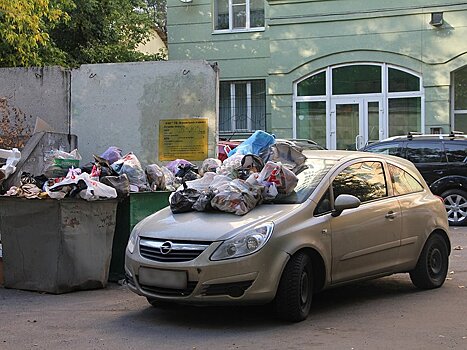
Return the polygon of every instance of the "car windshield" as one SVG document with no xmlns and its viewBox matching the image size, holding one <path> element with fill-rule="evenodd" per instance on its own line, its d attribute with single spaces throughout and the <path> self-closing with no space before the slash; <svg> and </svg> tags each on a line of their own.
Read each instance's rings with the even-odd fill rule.
<svg viewBox="0 0 467 350">
<path fill-rule="evenodd" d="M 278 204 L 299 204 L 304 202 L 313 192 L 323 178 L 336 163 L 337 161 L 333 159 L 312 158 L 308 158 L 305 163 L 302 171 L 298 173 L 298 183 L 293 192 L 287 196 L 283 195 L 279 195 L 274 199 L 273 203 Z"/>
</svg>

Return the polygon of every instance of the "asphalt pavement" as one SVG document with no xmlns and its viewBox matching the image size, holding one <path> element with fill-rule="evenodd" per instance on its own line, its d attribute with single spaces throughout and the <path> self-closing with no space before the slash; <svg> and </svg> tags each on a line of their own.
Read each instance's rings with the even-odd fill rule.
<svg viewBox="0 0 467 350">
<path fill-rule="evenodd" d="M 57 295 L 0 288 L 0 350 L 35 349 L 174 349 L 180 350 L 215 349 L 417 349 L 467 349 L 467 228 L 451 228 L 451 237 L 453 248 L 450 260 L 448 279 L 442 288 L 426 291 L 417 290 L 411 283 L 408 274 L 402 274 L 325 291 L 314 298 L 312 309 L 308 320 L 295 324 L 285 323 L 275 319 L 268 307 L 179 307 L 164 309 L 152 308 L 144 298 L 133 294 L 124 286 L 112 283 L 105 289 L 70 293 Z"/>
</svg>

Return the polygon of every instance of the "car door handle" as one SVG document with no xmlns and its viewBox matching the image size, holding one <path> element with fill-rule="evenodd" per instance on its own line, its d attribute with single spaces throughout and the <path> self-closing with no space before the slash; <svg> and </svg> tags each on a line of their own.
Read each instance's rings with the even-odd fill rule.
<svg viewBox="0 0 467 350">
<path fill-rule="evenodd" d="M 396 215 L 396 213 L 392 211 L 389 211 L 385 216 L 386 219 L 395 219 Z"/>
<path fill-rule="evenodd" d="M 443 173 L 444 175 L 444 170 L 435 170 L 434 173 L 442 175 Z"/>
</svg>

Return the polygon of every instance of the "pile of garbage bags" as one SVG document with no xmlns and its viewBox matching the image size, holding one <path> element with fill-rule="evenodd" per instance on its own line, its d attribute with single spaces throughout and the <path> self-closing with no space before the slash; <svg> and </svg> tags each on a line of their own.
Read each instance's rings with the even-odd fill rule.
<svg viewBox="0 0 467 350">
<path fill-rule="evenodd" d="M 269 201 L 280 195 L 288 195 L 293 191 L 298 181 L 296 176 L 301 170 L 305 159 L 300 149 L 292 145 L 276 142 L 274 136 L 262 131 L 256 131 L 252 136 L 236 147 L 222 163 L 219 159 L 210 158 L 205 159 L 200 167 L 185 159 L 176 159 L 165 165 L 150 164 L 143 168 L 136 155 L 132 151 L 124 155 L 119 147 L 112 146 L 99 156 L 94 155 L 94 161 L 79 167 L 81 157 L 76 149 L 69 153 L 59 150 L 51 150 L 45 153 L 45 167 L 43 173 L 39 175 L 25 173 L 21 174 L 21 184 L 10 188 L 2 195 L 30 198 L 81 198 L 89 201 L 110 198 L 124 198 L 132 192 L 157 191 L 173 191 L 169 199 L 171 210 L 175 213 L 217 210 L 243 215 L 264 201 Z"/>
<path fill-rule="evenodd" d="M 263 202 L 272 200 L 278 196 L 286 196 L 292 193 L 298 182 L 297 174 L 304 169 L 305 157 L 299 148 L 288 143 L 276 143 L 274 137 L 262 131 L 258 131 L 229 153 L 229 157 L 222 162 L 211 158 L 204 161 L 197 178 L 192 165 L 187 165 L 184 160 L 177 160 L 166 166 L 174 172 L 178 169 L 182 171 L 189 167 L 191 173 L 188 178 L 183 178 L 182 186 L 169 197 L 170 207 L 173 213 L 181 213 L 191 211 L 206 211 L 217 210 L 238 215 L 244 215 Z M 190 173 L 186 172 L 185 176 Z"/>
</svg>

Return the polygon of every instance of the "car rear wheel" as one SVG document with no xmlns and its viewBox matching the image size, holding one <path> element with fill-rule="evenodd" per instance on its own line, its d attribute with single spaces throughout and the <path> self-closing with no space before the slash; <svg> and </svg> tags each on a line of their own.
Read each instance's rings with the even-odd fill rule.
<svg viewBox="0 0 467 350">
<path fill-rule="evenodd" d="M 310 257 L 304 253 L 298 253 L 291 258 L 287 264 L 282 275 L 274 302 L 274 308 L 276 313 L 279 318 L 289 321 L 298 322 L 307 318 L 311 305 L 313 290 L 313 281 L 312 266 Z"/>
<path fill-rule="evenodd" d="M 457 189 L 452 189 L 444 192 L 441 196 L 443 199 L 446 210 L 447 211 L 449 224 L 453 226 L 463 226 L 467 224 L 467 192 Z"/>
<path fill-rule="evenodd" d="M 438 234 L 433 234 L 427 241 L 421 253 L 415 269 L 410 272 L 410 278 L 415 286 L 421 289 L 431 289 L 441 287 L 445 281 L 448 270 L 448 250 L 445 240 Z"/>
</svg>

